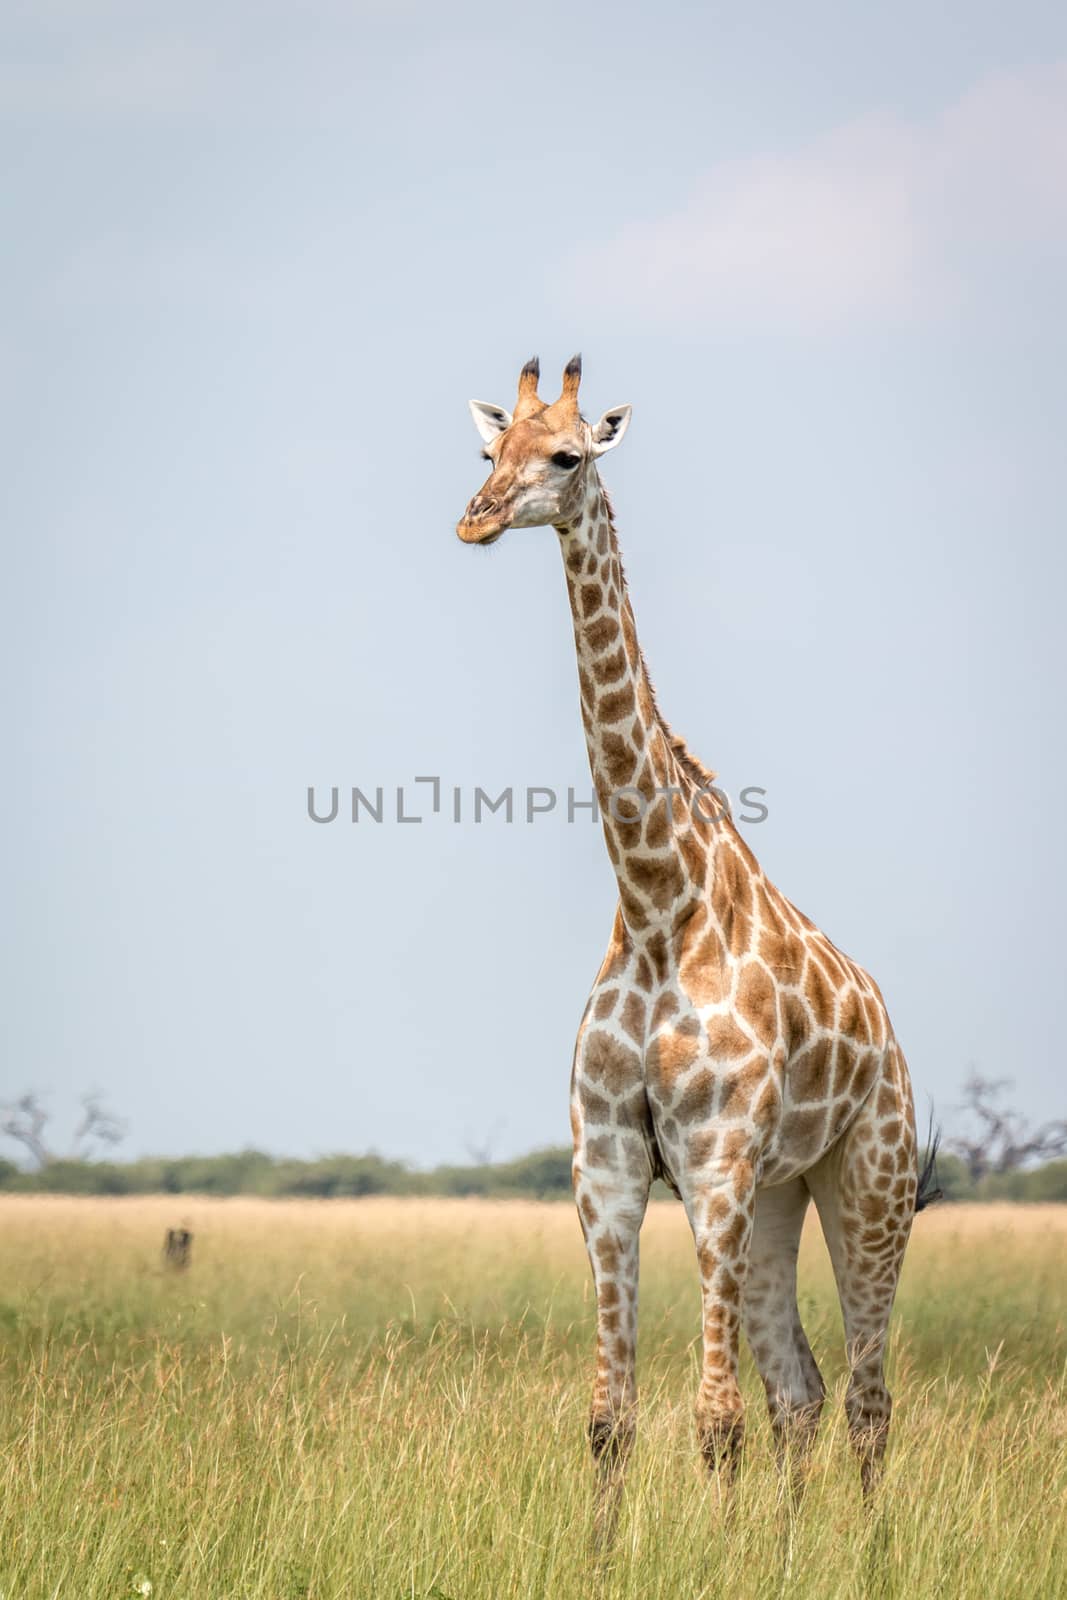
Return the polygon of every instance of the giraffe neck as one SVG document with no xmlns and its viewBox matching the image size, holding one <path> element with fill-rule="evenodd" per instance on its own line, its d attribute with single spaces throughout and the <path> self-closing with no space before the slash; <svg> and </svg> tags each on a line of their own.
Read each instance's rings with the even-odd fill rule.
<svg viewBox="0 0 1067 1600">
<path fill-rule="evenodd" d="M 706 820 L 698 792 L 712 777 L 688 757 L 660 718 L 637 637 L 610 506 L 598 476 L 592 469 L 582 509 L 569 523 L 558 525 L 575 635 L 582 711 L 592 777 L 608 851 L 618 880 L 622 915 L 630 933 L 636 936 L 683 921 L 705 894 L 710 864 L 708 851 L 716 826 Z"/>
</svg>

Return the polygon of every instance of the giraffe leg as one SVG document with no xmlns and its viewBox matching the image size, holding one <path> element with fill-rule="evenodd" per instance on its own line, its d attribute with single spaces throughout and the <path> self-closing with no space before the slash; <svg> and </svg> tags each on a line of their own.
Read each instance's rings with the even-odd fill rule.
<svg viewBox="0 0 1067 1600">
<path fill-rule="evenodd" d="M 696 1405 L 697 1428 L 701 1451 L 710 1470 L 725 1466 L 728 1476 L 732 1477 L 739 1459 L 744 1433 L 743 1403 L 738 1382 L 738 1349 L 742 1303 L 754 1211 L 754 1182 L 751 1161 L 738 1160 L 729 1167 L 687 1175 L 680 1186 L 695 1241 L 701 1279 L 703 1348 L 701 1380 Z"/>
<path fill-rule="evenodd" d="M 600 1543 L 610 1542 L 617 1516 L 624 1470 L 634 1439 L 636 1423 L 636 1384 L 635 1377 L 640 1229 L 645 1213 L 651 1180 L 651 1167 L 643 1144 L 617 1136 L 581 1139 L 575 1148 L 574 1190 L 594 1279 L 597 1307 L 596 1372 L 589 1428 L 590 1445 L 597 1468 L 597 1530 Z"/>
<path fill-rule="evenodd" d="M 892 1404 L 884 1375 L 884 1346 L 900 1270 L 913 1219 L 916 1187 L 914 1126 L 910 1095 L 901 1083 L 886 1079 L 873 1093 L 841 1140 L 805 1178 L 815 1201 L 834 1270 L 843 1314 L 850 1374 L 845 1403 L 851 1442 L 859 1460 L 865 1500 L 870 1500 L 878 1480 L 888 1438 Z"/>
<path fill-rule="evenodd" d="M 743 1304 L 743 1326 L 765 1389 L 781 1467 L 788 1471 L 795 1503 L 802 1489 L 805 1458 L 815 1438 L 826 1390 L 799 1317 L 796 1292 L 798 1248 L 810 1195 L 803 1179 L 798 1177 L 783 1185 L 757 1191 L 753 1230 Z"/>
</svg>

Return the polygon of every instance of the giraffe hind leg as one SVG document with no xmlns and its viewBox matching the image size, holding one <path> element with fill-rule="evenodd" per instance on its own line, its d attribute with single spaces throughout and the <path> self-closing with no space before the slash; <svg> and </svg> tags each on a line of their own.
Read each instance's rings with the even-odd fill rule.
<svg viewBox="0 0 1067 1600">
<path fill-rule="evenodd" d="M 884 1351 L 890 1315 L 916 1204 L 915 1139 L 911 1093 L 900 1056 L 892 1052 L 882 1078 L 838 1144 L 805 1177 L 816 1205 L 832 1263 L 842 1309 L 850 1373 L 845 1403 L 851 1442 L 859 1459 L 864 1496 L 869 1499 L 877 1483 L 888 1439 L 892 1402 L 884 1377 Z"/>
<path fill-rule="evenodd" d="M 765 1390 L 780 1463 L 789 1476 L 795 1500 L 800 1496 L 806 1457 L 815 1438 L 825 1394 L 825 1386 L 801 1323 L 797 1303 L 797 1254 L 810 1195 L 802 1177 L 757 1193 L 753 1233 L 743 1307 L 743 1327 Z"/>
</svg>

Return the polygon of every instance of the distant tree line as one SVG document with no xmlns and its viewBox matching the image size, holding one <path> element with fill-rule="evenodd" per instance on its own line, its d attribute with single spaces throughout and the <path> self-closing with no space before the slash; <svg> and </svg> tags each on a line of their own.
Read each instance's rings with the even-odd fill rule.
<svg viewBox="0 0 1067 1600">
<path fill-rule="evenodd" d="M 471 1147 L 472 1162 L 424 1170 L 374 1154 L 335 1154 L 307 1160 L 278 1157 L 253 1149 L 213 1156 L 157 1157 L 124 1162 L 91 1158 L 98 1146 L 114 1144 L 123 1137 L 125 1127 L 104 1108 L 99 1094 L 86 1095 L 71 1152 L 57 1155 L 46 1139 L 48 1117 L 36 1095 L 28 1094 L 0 1108 L 0 1131 L 28 1151 L 35 1165 L 30 1171 L 0 1157 L 0 1191 L 107 1195 L 190 1194 L 325 1198 L 377 1195 L 562 1197 L 571 1194 L 571 1152 L 568 1146 L 543 1149 L 508 1162 L 490 1161 L 488 1145 Z M 947 1140 L 937 1157 L 937 1178 L 945 1200 L 1067 1202 L 1067 1122 L 1051 1122 L 1033 1130 L 1000 1103 L 1008 1083 L 971 1074 L 964 1088 L 968 1132 Z"/>
<path fill-rule="evenodd" d="M 510 1162 L 441 1166 L 424 1171 L 375 1155 L 331 1155 L 312 1160 L 281 1159 L 257 1150 L 203 1157 L 147 1158 L 130 1162 L 58 1160 L 30 1173 L 0 1158 L 0 1191 L 103 1195 L 188 1194 L 323 1198 L 382 1195 L 463 1196 L 551 1198 L 571 1195 L 571 1148 L 559 1147 L 537 1151 Z M 1067 1158 L 972 1179 L 962 1158 L 948 1152 L 938 1156 L 938 1178 L 946 1201 L 1001 1200 L 1067 1202 Z"/>
<path fill-rule="evenodd" d="M 376 1195 L 462 1195 L 543 1197 L 570 1193 L 570 1147 L 537 1151 L 510 1162 L 447 1166 L 424 1171 L 374 1154 L 358 1155 L 338 1154 L 307 1160 L 275 1157 L 256 1150 L 202 1157 L 148 1158 L 127 1162 L 56 1159 L 31 1172 L 0 1158 L 0 1191 L 76 1194 L 196 1194 L 326 1198 Z"/>
</svg>

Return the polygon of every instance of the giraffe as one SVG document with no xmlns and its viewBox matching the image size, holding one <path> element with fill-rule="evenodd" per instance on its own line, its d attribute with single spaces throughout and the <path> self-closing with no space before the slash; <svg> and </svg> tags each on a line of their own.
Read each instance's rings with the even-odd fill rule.
<svg viewBox="0 0 1067 1600">
<path fill-rule="evenodd" d="M 558 535 L 573 621 L 582 715 L 593 783 L 619 894 L 610 941 L 579 1027 L 572 1068 L 573 1187 L 596 1290 L 596 1370 L 588 1434 L 603 1493 L 619 1483 L 635 1434 L 639 1236 L 653 1179 L 662 1178 L 682 1201 L 694 1239 L 702 1293 L 702 1368 L 695 1410 L 700 1448 L 709 1468 L 731 1475 L 743 1440 L 743 1408 L 737 1373 L 739 1336 L 745 1332 L 764 1387 L 781 1462 L 802 1461 L 815 1435 L 826 1390 L 797 1312 L 797 1254 L 806 1210 L 813 1199 L 829 1250 L 843 1314 L 849 1364 L 846 1415 L 866 1499 L 873 1492 L 886 1446 L 892 1404 L 882 1368 L 887 1326 L 913 1217 L 927 1197 L 917 1172 L 915 1120 L 908 1071 L 877 985 L 768 880 L 713 787 L 713 777 L 661 716 L 637 636 L 610 503 L 596 463 L 627 431 L 632 408 L 616 406 L 591 426 L 579 411 L 580 356 L 566 365 L 560 397 L 550 404 L 539 397 L 537 358 L 522 367 L 514 412 L 482 402 L 469 403 L 491 472 L 457 526 L 462 542 L 490 546 L 508 529 L 550 525 Z"/>
</svg>

